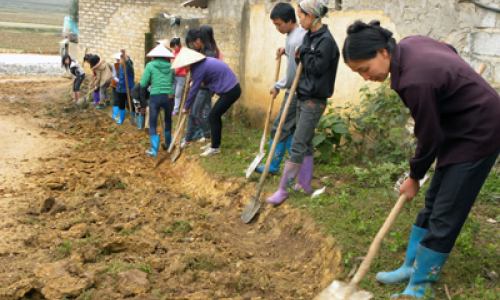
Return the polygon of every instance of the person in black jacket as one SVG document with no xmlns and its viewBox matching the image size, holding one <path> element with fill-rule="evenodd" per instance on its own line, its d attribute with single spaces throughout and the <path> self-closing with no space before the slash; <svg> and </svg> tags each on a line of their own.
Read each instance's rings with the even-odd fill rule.
<svg viewBox="0 0 500 300">
<path fill-rule="evenodd" d="M 304 37 L 302 44 L 295 50 L 295 57 L 304 65 L 297 89 L 297 95 L 299 99 L 297 110 L 297 121 L 295 134 L 292 141 L 290 160 L 285 162 L 285 167 L 278 191 L 268 198 L 267 202 L 276 205 L 280 204 L 290 195 L 286 188 L 297 181 L 294 190 L 303 190 L 309 194 L 313 193 L 310 184 L 313 175 L 314 163 L 314 151 L 313 140 L 316 127 L 327 106 L 327 99 L 333 95 L 335 81 L 340 54 L 339 50 L 335 41 L 327 26 L 321 23 L 321 19 L 326 16 L 329 0 L 303 0 L 298 7 L 297 12 L 301 26 L 308 31 Z"/>
</svg>

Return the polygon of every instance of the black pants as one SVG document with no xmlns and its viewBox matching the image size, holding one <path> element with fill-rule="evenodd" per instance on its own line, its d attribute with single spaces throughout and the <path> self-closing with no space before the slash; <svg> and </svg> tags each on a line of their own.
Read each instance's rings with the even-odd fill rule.
<svg viewBox="0 0 500 300">
<path fill-rule="evenodd" d="M 135 108 L 131 108 L 129 104 L 128 98 L 126 93 L 119 93 L 118 91 L 118 98 L 119 102 L 118 103 L 119 109 L 123 110 L 124 109 L 129 109 L 130 113 L 131 112 L 135 111 Z"/>
<path fill-rule="evenodd" d="M 112 88 L 113 92 L 113 106 L 116 107 L 114 106 L 119 106 L 119 95 L 118 95 L 119 93 L 117 92 L 117 88 Z M 125 96 L 126 98 L 126 95 Z"/>
<path fill-rule="evenodd" d="M 211 127 L 212 144 L 211 148 L 220 148 L 221 143 L 222 127 L 222 121 L 221 117 L 239 98 L 241 94 L 241 88 L 239 82 L 234 88 L 229 91 L 225 93 L 221 94 L 219 100 L 215 104 L 210 112 L 209 119 Z"/>
<path fill-rule="evenodd" d="M 437 168 L 425 197 L 425 207 L 418 215 L 415 225 L 428 230 L 421 243 L 425 247 L 440 253 L 450 253 L 472 207 L 484 183 L 500 152 L 500 148 L 493 153 L 473 162 L 454 164 Z"/>
</svg>

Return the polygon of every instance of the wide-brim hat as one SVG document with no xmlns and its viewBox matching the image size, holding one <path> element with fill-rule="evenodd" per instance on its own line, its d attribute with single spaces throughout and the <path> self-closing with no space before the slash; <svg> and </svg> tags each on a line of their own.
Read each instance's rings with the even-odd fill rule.
<svg viewBox="0 0 500 300">
<path fill-rule="evenodd" d="M 184 67 L 195 63 L 201 61 L 206 58 L 205 55 L 202 54 L 196 51 L 190 49 L 186 47 L 182 47 L 180 51 L 171 67 L 171 69 L 175 69 Z"/>
<path fill-rule="evenodd" d="M 176 57 L 172 54 L 172 52 L 167 49 L 163 44 L 159 44 L 159 45 L 146 55 L 146 57 L 155 57 L 168 58 L 172 58 Z"/>
<path fill-rule="evenodd" d="M 121 53 L 117 53 L 113 55 L 112 54 L 112 59 L 117 59 L 118 61 L 121 57 Z"/>
</svg>

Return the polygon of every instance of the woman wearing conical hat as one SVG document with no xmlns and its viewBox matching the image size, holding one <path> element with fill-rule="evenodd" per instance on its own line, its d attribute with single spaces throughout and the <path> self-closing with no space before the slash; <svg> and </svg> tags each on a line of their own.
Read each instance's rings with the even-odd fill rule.
<svg viewBox="0 0 500 300">
<path fill-rule="evenodd" d="M 157 119 L 162 107 L 165 112 L 165 126 L 164 130 L 165 136 L 165 144 L 168 149 L 171 139 L 171 116 L 174 105 L 174 86 L 175 70 L 172 70 L 170 60 L 174 55 L 161 43 L 146 56 L 155 59 L 147 64 L 140 83 L 141 87 L 146 88 L 150 83 L 151 85 L 149 109 L 150 127 L 149 131 L 151 143 L 151 151 L 145 151 L 153 157 L 157 156 L 160 140 L 160 136 L 157 132 Z M 141 94 L 141 100 L 144 101 L 147 99 L 143 99 Z"/>
<path fill-rule="evenodd" d="M 206 151 L 200 156 L 209 156 L 215 154 L 219 154 L 221 148 L 222 116 L 239 98 L 241 94 L 241 90 L 239 82 L 235 74 L 228 65 L 216 58 L 206 57 L 202 54 L 190 49 L 184 47 L 180 52 L 176 58 L 172 68 L 178 68 L 185 67 L 187 71 L 191 71 L 192 86 L 182 111 L 183 114 L 189 114 L 197 93 L 203 83 L 206 88 L 220 96 L 219 100 L 215 104 L 210 113 L 209 118 L 211 129 L 211 143 L 201 148 Z"/>
</svg>

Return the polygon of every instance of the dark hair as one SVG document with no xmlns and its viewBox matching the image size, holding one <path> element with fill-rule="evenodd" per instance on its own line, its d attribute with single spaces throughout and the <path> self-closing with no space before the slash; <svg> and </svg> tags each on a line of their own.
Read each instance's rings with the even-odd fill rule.
<svg viewBox="0 0 500 300">
<path fill-rule="evenodd" d="M 364 59 L 369 59 L 373 58 L 377 55 L 377 51 L 381 49 L 386 49 L 390 54 L 394 52 L 396 46 L 396 42 L 392 32 L 380 26 L 380 22 L 378 20 L 374 20 L 367 24 L 358 20 L 347 28 L 347 36 L 344 43 L 343 50 L 344 62 L 346 63 L 351 60 Z"/>
<path fill-rule="evenodd" d="M 100 57 L 97 55 L 93 55 L 90 59 L 90 66 L 93 67 L 99 63 L 100 61 Z"/>
<path fill-rule="evenodd" d="M 202 34 L 200 30 L 198 29 L 190 29 L 187 34 L 185 39 L 186 45 L 187 47 L 191 48 L 189 44 L 192 42 L 195 42 L 198 38 L 202 41 L 205 46 L 205 47 L 210 48 L 210 44 L 207 42 L 205 34 Z"/>
<path fill-rule="evenodd" d="M 89 54 L 85 54 L 84 59 L 84 61 L 88 61 L 89 62 L 91 57 L 94 55 L 91 53 L 87 53 Z"/>
<path fill-rule="evenodd" d="M 173 38 L 170 42 L 170 47 L 172 47 L 172 49 L 175 45 L 179 45 L 180 47 L 182 46 L 181 41 L 181 39 L 179 38 Z"/>
<path fill-rule="evenodd" d="M 62 67 L 64 67 L 67 71 L 72 61 L 75 61 L 69 56 L 71 55 L 66 54 L 62 57 L 61 66 Z M 66 65 L 65 60 L 69 58 L 70 62 L 70 64 L 67 64 Z"/>
<path fill-rule="evenodd" d="M 271 12 L 270 17 L 273 20 L 280 19 L 287 23 L 291 20 L 293 24 L 297 22 L 296 17 L 295 10 L 291 4 L 287 3 L 277 3 Z"/>
<path fill-rule="evenodd" d="M 206 45 L 206 47 L 213 51 L 218 59 L 220 56 L 220 51 L 214 38 L 213 28 L 212 27 L 207 25 L 204 25 L 200 27 L 200 32 L 205 35 L 205 37 L 208 43 L 208 45 Z"/>
</svg>

